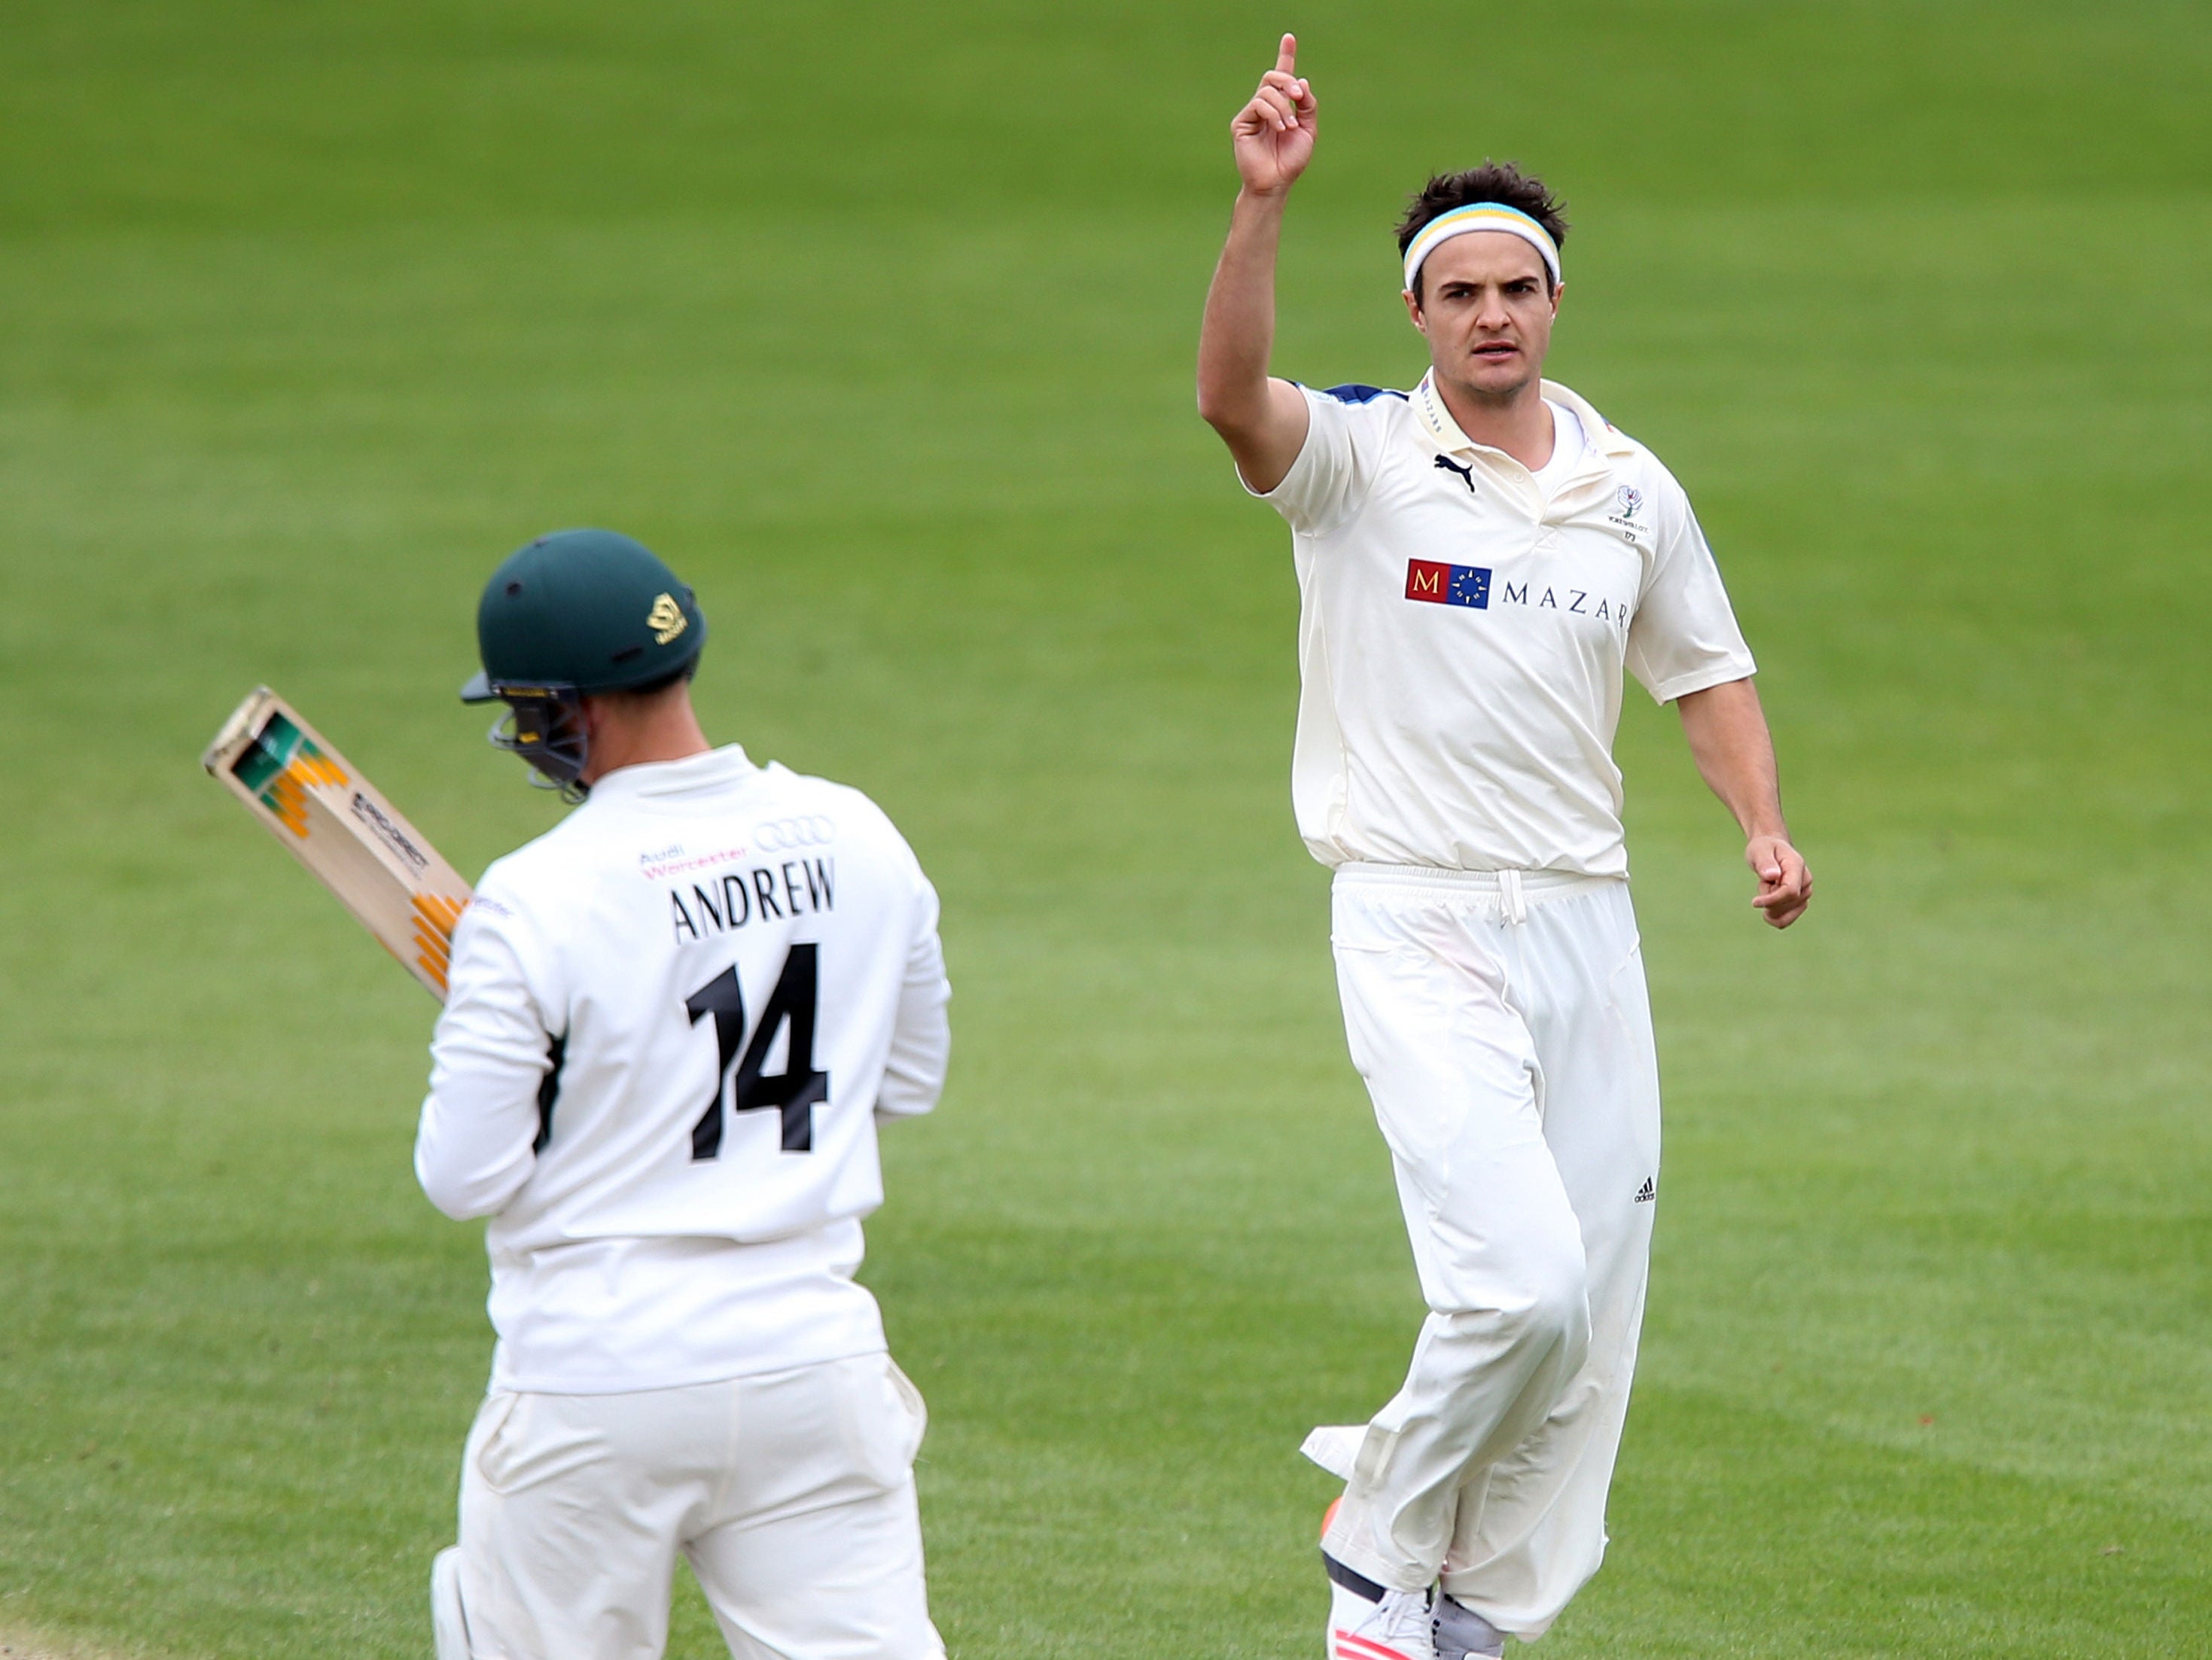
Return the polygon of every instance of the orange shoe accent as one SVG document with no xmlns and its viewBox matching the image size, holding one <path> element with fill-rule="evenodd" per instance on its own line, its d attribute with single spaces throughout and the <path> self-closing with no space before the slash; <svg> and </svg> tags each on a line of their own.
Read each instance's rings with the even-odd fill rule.
<svg viewBox="0 0 2212 1660">
<path fill-rule="evenodd" d="M 1321 1529 L 1321 1535 L 1324 1539 L 1333 1523 L 1342 1503 L 1340 1496 L 1331 1502 L 1325 1511 Z"/>
</svg>

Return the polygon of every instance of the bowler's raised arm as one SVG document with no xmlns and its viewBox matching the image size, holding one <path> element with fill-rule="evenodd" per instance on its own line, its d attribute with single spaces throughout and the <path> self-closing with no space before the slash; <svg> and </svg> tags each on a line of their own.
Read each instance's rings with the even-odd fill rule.
<svg viewBox="0 0 2212 1660">
<path fill-rule="evenodd" d="M 1311 160 L 1317 131 L 1317 105 L 1309 82 L 1296 73 L 1296 38 L 1286 33 L 1280 41 L 1278 61 L 1231 123 L 1233 151 L 1241 181 L 1229 234 L 1208 293 L 1199 351 L 1197 388 L 1198 410 L 1226 442 L 1248 486 L 1264 493 L 1281 483 L 1305 441 L 1309 413 L 1302 393 L 1287 381 L 1269 377 L 1268 364 L 1274 330 L 1274 277 L 1282 216 L 1289 190 Z"/>
</svg>

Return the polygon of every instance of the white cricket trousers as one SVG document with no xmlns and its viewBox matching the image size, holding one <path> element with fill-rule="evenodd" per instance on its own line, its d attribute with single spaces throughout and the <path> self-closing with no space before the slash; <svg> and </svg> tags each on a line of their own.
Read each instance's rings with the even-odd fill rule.
<svg viewBox="0 0 2212 1660">
<path fill-rule="evenodd" d="M 489 1394 L 466 1442 L 459 1501 L 459 1544 L 437 1558 L 431 1586 L 438 1660 L 658 1660 L 665 1646 L 675 1556 L 686 1556 L 737 1660 L 941 1660 L 943 1646 L 928 1617 L 913 1464 L 927 1422 L 921 1395 L 884 1353 L 696 1386 L 611 1395 Z"/>
<path fill-rule="evenodd" d="M 1355 865 L 1339 869 L 1333 891 L 1333 942 L 1351 1055 L 1367 1085 L 1392 1159 L 1427 1314 L 1402 1388 L 1365 1428 L 1324 1552 L 1389 1589 L 1443 1588 L 1501 1630 L 1531 1639 L 1543 1633 L 1601 1563 L 1607 1494 L 1622 1431 L 1644 1299 L 1659 1154 L 1659 1087 L 1638 933 L 1626 881 L 1536 873 L 1472 873 Z"/>
</svg>

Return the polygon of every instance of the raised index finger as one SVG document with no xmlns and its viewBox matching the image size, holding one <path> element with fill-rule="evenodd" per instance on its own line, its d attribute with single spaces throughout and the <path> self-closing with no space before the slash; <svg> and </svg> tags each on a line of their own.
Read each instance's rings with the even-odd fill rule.
<svg viewBox="0 0 2212 1660">
<path fill-rule="evenodd" d="M 1281 39 L 1276 70 L 1295 76 L 1295 63 L 1297 43 L 1295 34 L 1285 33 Z"/>
</svg>

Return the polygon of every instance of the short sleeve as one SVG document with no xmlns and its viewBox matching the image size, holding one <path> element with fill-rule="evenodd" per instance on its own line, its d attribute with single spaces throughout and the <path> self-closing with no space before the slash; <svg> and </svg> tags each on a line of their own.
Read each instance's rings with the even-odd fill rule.
<svg viewBox="0 0 2212 1660">
<path fill-rule="evenodd" d="M 1716 562 L 1685 495 L 1671 477 L 1662 475 L 1658 531 L 1645 583 L 1627 638 L 1626 666 L 1634 678 L 1661 703 L 1718 684 L 1750 677 L 1757 668 L 1736 622 Z"/>
<path fill-rule="evenodd" d="M 1373 478 L 1382 432 L 1370 404 L 1379 394 L 1370 387 L 1347 387 L 1323 393 L 1301 386 L 1309 407 L 1309 429 L 1303 447 L 1283 480 L 1270 492 L 1250 492 L 1275 508 L 1295 531 L 1320 535 L 1346 521 L 1356 509 Z M 1365 395 L 1349 402 L 1344 394 Z"/>
</svg>

